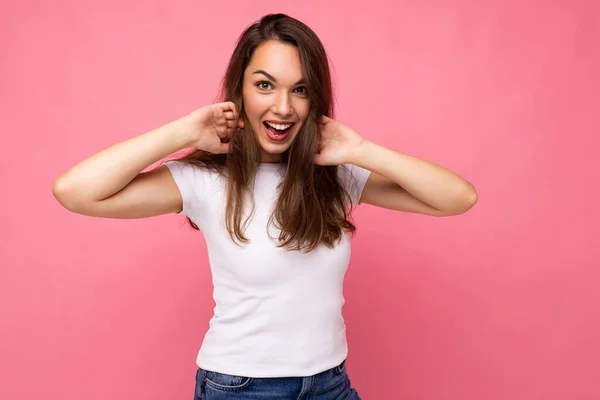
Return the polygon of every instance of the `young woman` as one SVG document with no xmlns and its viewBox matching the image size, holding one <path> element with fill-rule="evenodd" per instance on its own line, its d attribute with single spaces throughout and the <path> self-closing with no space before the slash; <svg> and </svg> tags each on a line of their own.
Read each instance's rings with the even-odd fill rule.
<svg viewBox="0 0 600 400">
<path fill-rule="evenodd" d="M 65 208 L 84 215 L 115 218 L 140 218 L 169 213 L 185 214 L 192 226 L 202 232 L 207 244 L 214 286 L 215 311 L 198 356 L 195 399 L 359 399 L 344 369 L 348 351 L 342 309 L 344 301 L 342 286 L 350 255 L 350 235 L 356 230 L 349 218 L 352 207 L 365 203 L 389 209 L 438 216 L 459 215 L 474 206 L 477 197 L 473 186 L 453 172 L 432 163 L 376 145 L 333 118 L 332 90 L 327 55 L 317 35 L 302 22 L 282 14 L 267 15 L 244 31 L 234 51 L 223 82 L 221 103 L 208 105 L 152 131 L 111 146 L 66 171 L 55 180 L 54 195 Z M 148 166 L 180 150 L 194 147 L 193 153 L 143 173 Z M 392 118 L 374 111 L 373 118 Z"/>
</svg>

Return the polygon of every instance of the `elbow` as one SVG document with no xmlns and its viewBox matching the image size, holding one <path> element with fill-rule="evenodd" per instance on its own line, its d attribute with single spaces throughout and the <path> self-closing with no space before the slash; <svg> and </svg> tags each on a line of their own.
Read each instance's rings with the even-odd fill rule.
<svg viewBox="0 0 600 400">
<path fill-rule="evenodd" d="M 460 197 L 462 201 L 458 202 L 462 205 L 458 210 L 458 214 L 463 214 L 470 210 L 478 201 L 478 196 L 474 186 L 470 183 L 467 182 L 466 186 L 462 193 Z"/>
<path fill-rule="evenodd" d="M 465 188 L 461 190 L 459 194 L 457 194 L 452 203 L 452 207 L 448 207 L 447 209 L 443 210 L 441 216 L 455 216 L 463 214 L 470 210 L 477 202 L 478 198 L 477 193 L 473 185 L 467 182 Z"/>
<path fill-rule="evenodd" d="M 59 178 L 58 178 L 53 182 L 52 193 L 54 197 L 63 207 L 68 208 L 66 207 L 68 196 L 66 193 L 67 191 L 67 187 L 65 183 Z"/>
<path fill-rule="evenodd" d="M 54 197 L 58 202 L 61 206 L 70 211 L 75 212 L 77 208 L 75 200 L 72 189 L 70 189 L 69 184 L 59 177 L 54 181 L 52 191 Z"/>
</svg>

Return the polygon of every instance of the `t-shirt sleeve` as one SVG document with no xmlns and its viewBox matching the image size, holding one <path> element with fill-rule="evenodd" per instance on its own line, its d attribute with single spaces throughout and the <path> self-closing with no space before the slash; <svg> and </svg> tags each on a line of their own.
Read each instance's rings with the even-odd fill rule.
<svg viewBox="0 0 600 400">
<path fill-rule="evenodd" d="M 181 161 L 174 160 L 163 163 L 169 169 L 180 192 L 183 200 L 183 206 L 180 214 L 187 216 L 194 219 L 198 216 L 207 193 L 208 189 L 208 182 L 207 171 L 188 163 Z"/>
<path fill-rule="evenodd" d="M 344 187 L 349 194 L 352 205 L 358 205 L 363 190 L 371 171 L 357 166 L 353 164 L 344 164 L 338 167 L 338 175 Z"/>
</svg>

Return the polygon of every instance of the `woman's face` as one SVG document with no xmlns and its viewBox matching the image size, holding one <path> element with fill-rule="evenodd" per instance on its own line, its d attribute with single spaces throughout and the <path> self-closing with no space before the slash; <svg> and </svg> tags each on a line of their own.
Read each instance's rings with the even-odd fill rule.
<svg viewBox="0 0 600 400">
<path fill-rule="evenodd" d="M 261 148 L 261 162 L 277 162 L 281 160 L 281 154 L 288 149 L 302 127 L 309 113 L 310 106 L 303 80 L 301 63 L 297 49 L 294 46 L 271 40 L 259 46 L 255 51 L 244 73 L 243 94 L 243 102 L 246 115 L 256 138 Z"/>
</svg>

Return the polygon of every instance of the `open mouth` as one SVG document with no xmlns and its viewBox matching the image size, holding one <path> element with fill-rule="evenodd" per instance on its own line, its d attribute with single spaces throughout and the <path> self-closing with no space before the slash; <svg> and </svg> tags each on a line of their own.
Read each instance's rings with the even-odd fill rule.
<svg viewBox="0 0 600 400">
<path fill-rule="evenodd" d="M 292 129 L 295 124 L 294 123 L 280 124 L 276 124 L 264 121 L 263 124 L 265 126 L 265 130 L 268 138 L 274 141 L 281 141 L 286 139 L 289 135 Z"/>
</svg>

